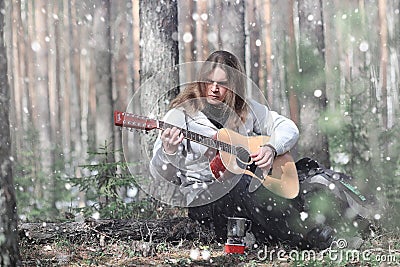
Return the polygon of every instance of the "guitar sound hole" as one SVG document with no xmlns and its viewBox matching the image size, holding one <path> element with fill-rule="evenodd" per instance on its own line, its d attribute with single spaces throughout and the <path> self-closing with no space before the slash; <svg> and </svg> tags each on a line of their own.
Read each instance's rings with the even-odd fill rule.
<svg viewBox="0 0 400 267">
<path fill-rule="evenodd" d="M 239 161 L 243 164 L 250 164 L 251 160 L 249 152 L 244 148 L 242 147 L 236 147 L 236 152 L 237 160 Z"/>
</svg>

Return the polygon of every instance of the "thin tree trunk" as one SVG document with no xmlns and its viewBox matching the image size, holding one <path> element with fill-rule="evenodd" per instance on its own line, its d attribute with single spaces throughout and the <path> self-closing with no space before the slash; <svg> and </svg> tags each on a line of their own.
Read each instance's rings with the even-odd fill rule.
<svg viewBox="0 0 400 267">
<path fill-rule="evenodd" d="M 300 122 L 302 135 L 299 141 L 299 149 L 301 154 L 310 156 L 316 159 L 328 168 L 330 167 L 330 163 L 328 147 L 328 140 L 326 134 L 321 131 L 319 124 L 320 114 L 323 114 L 326 110 L 327 103 L 325 87 L 326 87 L 325 76 L 323 69 L 325 65 L 325 58 L 324 53 L 325 49 L 324 42 L 324 38 L 322 8 L 322 0 L 318 1 L 305 0 L 300 2 L 298 10 L 299 14 L 299 28 L 300 32 L 299 49 L 299 59 L 300 79 L 305 88 L 301 88 L 303 92 L 301 97 Z"/>
<path fill-rule="evenodd" d="M 60 150 L 62 145 L 62 138 L 59 118 L 60 106 L 59 99 L 60 101 L 59 80 L 60 80 L 58 63 L 59 61 L 59 51 L 57 47 L 57 43 L 59 39 L 56 30 L 58 22 L 58 18 L 56 16 L 58 13 L 58 3 L 48 2 L 47 5 L 48 14 L 47 19 L 47 24 L 49 40 L 48 45 L 49 46 L 48 53 L 48 75 L 49 97 L 51 140 L 53 140 L 53 146 L 51 151 L 51 155 L 53 162 L 51 172 L 55 175 L 60 172 L 62 157 L 60 154 Z M 60 199 L 59 187 L 59 183 L 55 176 L 49 182 L 51 185 L 50 193 L 51 192 L 50 200 L 51 212 L 53 216 L 57 215 L 57 211 L 56 202 Z"/>
<path fill-rule="evenodd" d="M 70 1 L 64 0 L 59 4 L 63 6 L 62 19 L 59 25 L 61 34 L 63 33 L 61 40 L 60 55 L 61 63 L 60 61 L 61 67 L 59 68 L 65 70 L 60 73 L 60 81 L 61 85 L 60 87 L 62 99 L 60 112 L 61 121 L 63 122 L 61 125 L 61 130 L 63 134 L 63 140 L 62 144 L 64 157 L 66 162 L 71 162 L 71 140 L 71 96 L 72 78 L 71 71 L 72 73 L 71 60 L 71 50 L 70 43 L 72 43 L 71 24 L 70 10 L 71 8 Z M 67 172 L 70 176 L 72 174 L 72 170 L 68 168 Z"/>
<path fill-rule="evenodd" d="M 132 13 L 126 10 L 130 0 L 125 1 L 120 1 L 111 3 L 110 21 L 111 25 L 110 36 L 111 40 L 110 49 L 113 55 L 111 58 L 112 90 L 113 106 L 119 109 L 126 107 L 129 99 L 129 91 L 132 87 L 132 77 L 129 71 L 129 58 L 126 56 L 132 53 L 129 49 L 129 37 L 133 36 L 127 33 L 132 33 L 132 26 L 127 19 L 126 12 Z M 121 137 L 122 139 L 121 131 L 116 127 L 112 126 L 111 131 L 114 131 L 114 139 L 113 143 L 115 151 L 121 149 Z M 116 161 L 121 161 L 121 158 L 116 158 Z"/>
<path fill-rule="evenodd" d="M 296 55 L 296 42 L 294 24 L 294 16 L 293 12 L 294 4 L 294 0 L 290 0 L 288 7 L 288 18 L 289 22 L 288 35 L 289 40 L 288 45 L 288 75 L 289 73 L 288 83 L 287 87 L 288 87 L 289 100 L 290 114 L 290 118 L 294 121 L 296 125 L 300 125 L 299 116 L 299 110 L 298 97 L 295 90 L 296 85 L 295 80 L 292 76 L 296 74 L 298 70 Z"/>
<path fill-rule="evenodd" d="M 178 69 L 174 71 L 171 68 L 179 63 L 178 46 L 177 38 L 172 37 L 177 34 L 178 27 L 177 2 L 174 0 L 167 0 L 162 3 L 155 1 L 140 1 L 140 7 L 139 12 L 140 16 L 141 42 L 141 77 L 140 98 L 142 115 L 147 116 L 160 118 L 165 114 L 168 108 L 168 103 L 171 99 L 175 98 L 179 90 L 179 76 Z M 142 183 L 142 189 L 147 186 L 144 190 L 152 196 L 156 198 L 161 198 L 167 201 L 172 201 L 171 196 L 175 195 L 176 186 L 166 182 L 153 180 L 148 184 L 148 172 L 145 168 L 143 173 L 148 186 Z M 153 143 L 156 137 L 156 131 L 146 135 L 142 141 L 141 154 L 143 161 L 142 166 L 147 168 L 152 152 Z"/>
<path fill-rule="evenodd" d="M 388 72 L 387 74 L 388 54 L 388 30 L 386 12 L 387 14 L 386 7 L 386 0 L 378 0 L 379 22 L 379 29 L 380 51 L 380 78 L 381 100 L 381 109 L 382 123 L 383 129 L 388 130 L 388 107 L 387 78 Z"/>
<path fill-rule="evenodd" d="M 36 34 L 32 44 L 32 48 L 35 53 L 34 57 L 35 67 L 35 80 L 33 83 L 34 86 L 30 88 L 32 93 L 36 96 L 36 104 L 35 108 L 37 117 L 33 117 L 33 119 L 36 123 L 35 127 L 38 131 L 40 148 L 39 153 L 40 161 L 40 169 L 43 179 L 41 188 L 38 185 L 37 189 L 43 197 L 44 202 L 50 200 L 50 194 L 46 187 L 46 179 L 50 176 L 54 160 L 52 157 L 53 143 L 51 131 L 50 110 L 50 98 L 48 80 L 49 82 L 49 67 L 48 63 L 49 53 L 47 38 L 48 38 L 47 25 L 47 14 L 48 10 L 47 5 L 47 1 L 43 0 L 37 0 L 34 4 Z"/>
<path fill-rule="evenodd" d="M 109 144 L 114 141 L 114 128 L 112 119 L 113 119 L 112 75 L 111 66 L 111 52 L 110 42 L 111 38 L 110 13 L 110 1 L 98 0 L 96 7 L 93 20 L 93 37 L 96 44 L 93 57 L 94 61 L 93 67 L 94 71 L 94 87 L 96 90 L 96 112 L 101 112 L 102 116 L 98 116 L 97 114 L 93 114 L 96 119 L 96 146 L 98 147 L 103 145 L 106 140 Z"/>
<path fill-rule="evenodd" d="M 265 49 L 266 71 L 266 80 L 265 87 L 267 99 L 269 104 L 273 105 L 274 102 L 273 97 L 273 86 L 274 80 L 272 67 L 272 47 L 271 42 L 272 44 L 271 31 L 271 5 L 270 0 L 266 0 L 264 4 L 265 28 L 264 26 L 265 32 Z"/>
<path fill-rule="evenodd" d="M 11 16 L 9 16 L 9 32 L 12 38 L 6 38 L 9 40 L 8 47 L 12 47 L 8 53 L 9 77 L 11 77 L 10 87 L 11 95 L 10 99 L 15 102 L 11 106 L 10 114 L 13 119 L 11 131 L 11 136 L 13 136 L 14 141 L 12 145 L 12 155 L 14 155 L 15 160 L 18 160 L 17 155 L 17 151 L 22 151 L 23 129 L 23 119 L 24 113 L 23 108 L 24 80 L 20 72 L 21 70 L 22 60 L 20 52 L 20 48 L 23 43 L 21 32 L 22 25 L 21 16 L 21 1 L 12 1 L 9 5 Z"/>
<path fill-rule="evenodd" d="M 194 37 L 195 33 L 193 17 L 196 12 L 194 9 L 194 1 L 182 1 L 180 5 L 180 9 L 178 10 L 179 20 L 178 30 L 181 34 L 180 38 L 183 42 L 181 49 L 183 49 L 184 53 L 180 54 L 180 62 L 186 63 L 191 62 L 196 60 L 194 52 L 196 51 L 195 46 L 195 39 Z M 194 77 L 195 77 L 195 73 L 192 68 L 188 68 L 184 70 L 184 73 L 179 74 L 184 77 L 185 80 L 189 81 L 193 81 Z"/>
<path fill-rule="evenodd" d="M 338 94 L 339 82 L 339 56 L 337 44 L 338 42 L 337 37 L 335 33 L 334 18 L 335 7 L 333 1 L 323 0 L 322 4 L 323 8 L 323 23 L 325 44 L 330 48 L 325 50 L 325 67 L 326 89 L 326 93 L 328 101 L 328 105 L 329 109 L 333 111 L 336 108 L 338 101 L 335 101 L 340 98 Z"/>
<path fill-rule="evenodd" d="M 0 172 L 0 253 L 0 266 L 20 266 L 21 263 L 18 245 L 17 216 L 12 166 L 11 143 L 9 113 L 10 102 L 9 87 L 7 73 L 7 59 L 6 48 L 4 44 L 4 28 L 5 22 L 4 17 L 4 13 L 0 11 L 0 134 L 0 161 L 1 165 Z M 5 10 L 5 5 L 4 1 L 0 1 L 0 10 Z"/>
<path fill-rule="evenodd" d="M 219 31 L 219 45 L 218 49 L 222 49 L 230 51 L 238 57 L 243 67 L 245 63 L 245 50 L 244 11 L 245 11 L 244 4 L 245 1 L 227 0 L 218 0 L 216 7 L 216 14 Z"/>
<path fill-rule="evenodd" d="M 257 94 L 264 93 L 265 87 L 259 87 L 259 70 L 262 69 L 260 59 L 260 50 L 262 39 L 260 35 L 261 33 L 261 23 L 257 10 L 257 0 L 252 0 L 245 3 L 245 33 L 246 39 L 245 46 L 246 44 L 245 53 L 245 64 L 246 74 L 248 78 L 247 81 L 248 97 L 252 98 L 257 96 Z M 258 101 L 262 102 L 263 98 Z"/>
</svg>

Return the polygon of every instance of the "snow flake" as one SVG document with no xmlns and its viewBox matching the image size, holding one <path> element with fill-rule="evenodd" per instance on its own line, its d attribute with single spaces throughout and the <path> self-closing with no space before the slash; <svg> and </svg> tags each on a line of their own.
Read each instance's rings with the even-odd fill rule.
<svg viewBox="0 0 400 267">
<path fill-rule="evenodd" d="M 190 252 L 190 257 L 192 260 L 196 260 L 198 259 L 200 255 L 200 251 L 197 249 L 192 249 Z"/>
<path fill-rule="evenodd" d="M 208 33 L 207 37 L 209 42 L 210 42 L 212 43 L 217 41 L 218 40 L 218 36 L 215 32 L 212 32 Z"/>
<path fill-rule="evenodd" d="M 318 224 L 322 224 L 324 223 L 326 219 L 324 215 L 322 214 L 317 214 L 315 218 L 315 220 Z"/>
<path fill-rule="evenodd" d="M 52 251 L 52 247 L 49 245 L 45 245 L 43 248 L 44 251 Z"/>
<path fill-rule="evenodd" d="M 209 260 L 211 255 L 210 251 L 208 250 L 202 250 L 201 252 L 201 256 L 203 260 Z"/>
<path fill-rule="evenodd" d="M 304 221 L 308 218 L 308 213 L 306 212 L 301 212 L 300 214 L 300 218 L 303 222 Z"/>
<path fill-rule="evenodd" d="M 178 41 L 179 34 L 177 33 L 179 32 L 174 31 L 176 32 L 173 32 L 171 36 L 172 40 L 177 41 Z"/>
<path fill-rule="evenodd" d="M 70 183 L 65 183 L 64 187 L 65 187 L 66 190 L 70 190 L 72 187 Z"/>
<path fill-rule="evenodd" d="M 94 212 L 91 217 L 96 220 L 100 219 L 100 213 L 98 212 Z"/>
<path fill-rule="evenodd" d="M 34 52 L 37 52 L 41 50 L 41 46 L 39 42 L 38 41 L 34 41 L 33 43 L 32 41 L 31 47 Z"/>
<path fill-rule="evenodd" d="M 92 21 L 93 19 L 93 18 L 91 14 L 86 14 L 85 17 L 88 21 Z"/>
<path fill-rule="evenodd" d="M 194 12 L 192 15 L 192 19 L 196 21 L 200 18 L 200 17 L 198 13 Z"/>
<path fill-rule="evenodd" d="M 379 220 L 381 219 L 381 215 L 379 214 L 375 214 L 374 217 L 374 219 Z"/>
<path fill-rule="evenodd" d="M 200 16 L 200 18 L 204 21 L 206 21 L 208 18 L 208 14 L 206 13 L 202 13 Z"/>
<path fill-rule="evenodd" d="M 134 198 L 137 194 L 138 192 L 138 188 L 134 187 L 130 188 L 128 188 L 126 194 L 127 192 L 127 196 L 130 198 Z"/>
<path fill-rule="evenodd" d="M 257 47 L 258 46 L 261 46 L 261 42 L 262 43 L 260 39 L 257 39 L 255 43 Z"/>
<path fill-rule="evenodd" d="M 318 89 L 314 91 L 314 96 L 318 98 L 322 96 L 322 90 Z"/>
<path fill-rule="evenodd" d="M 308 15 L 307 19 L 308 21 L 312 21 L 314 18 L 315 17 L 311 14 L 309 15 Z"/>
<path fill-rule="evenodd" d="M 182 36 L 184 42 L 186 43 L 190 43 L 193 39 L 193 37 L 191 33 L 189 32 L 187 32 L 183 34 L 183 38 Z"/>
</svg>

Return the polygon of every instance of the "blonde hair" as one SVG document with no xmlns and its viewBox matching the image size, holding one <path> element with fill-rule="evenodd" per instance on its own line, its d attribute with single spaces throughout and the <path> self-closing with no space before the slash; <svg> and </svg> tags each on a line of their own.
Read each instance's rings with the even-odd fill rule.
<svg viewBox="0 0 400 267">
<path fill-rule="evenodd" d="M 209 75 L 218 67 L 225 71 L 228 81 L 228 88 L 224 103 L 228 108 L 235 111 L 236 116 L 229 116 L 228 125 L 233 126 L 245 121 L 248 111 L 245 99 L 245 76 L 243 72 L 243 69 L 237 57 L 229 52 L 221 50 L 212 53 L 203 64 L 199 73 L 197 81 L 189 84 L 170 104 L 170 108 L 174 108 L 182 106 L 189 112 L 193 112 L 201 110 L 204 108 L 204 102 L 203 100 L 206 96 L 206 82 Z M 236 121 L 238 117 L 241 121 Z"/>
</svg>

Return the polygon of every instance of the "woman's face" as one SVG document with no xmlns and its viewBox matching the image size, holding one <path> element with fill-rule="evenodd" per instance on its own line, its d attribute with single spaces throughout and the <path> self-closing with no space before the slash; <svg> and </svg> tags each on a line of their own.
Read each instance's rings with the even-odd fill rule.
<svg viewBox="0 0 400 267">
<path fill-rule="evenodd" d="M 218 67 L 216 67 L 211 74 L 207 77 L 206 84 L 206 92 L 207 102 L 214 105 L 219 104 L 224 101 L 225 98 L 227 94 L 228 89 L 229 90 L 227 86 L 228 84 L 227 76 L 225 71 Z"/>
</svg>

